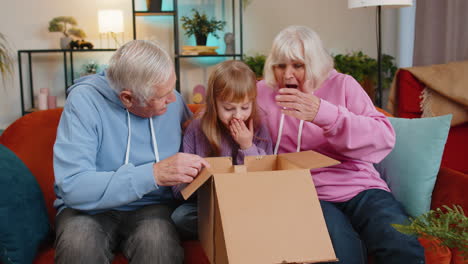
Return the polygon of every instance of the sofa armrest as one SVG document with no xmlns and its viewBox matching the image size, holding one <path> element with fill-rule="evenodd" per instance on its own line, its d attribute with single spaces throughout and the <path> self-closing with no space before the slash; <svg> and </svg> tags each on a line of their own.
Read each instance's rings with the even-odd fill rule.
<svg viewBox="0 0 468 264">
<path fill-rule="evenodd" d="M 459 205 L 466 211 L 468 211 L 468 195 L 466 195 L 466 189 L 468 186 L 468 174 L 463 173 L 455 170 L 444 167 L 441 167 L 437 177 L 436 183 L 432 194 L 432 198 L 431 209 L 439 208 L 443 205 L 446 205 L 450 207 L 455 204 L 455 205 Z"/>
</svg>

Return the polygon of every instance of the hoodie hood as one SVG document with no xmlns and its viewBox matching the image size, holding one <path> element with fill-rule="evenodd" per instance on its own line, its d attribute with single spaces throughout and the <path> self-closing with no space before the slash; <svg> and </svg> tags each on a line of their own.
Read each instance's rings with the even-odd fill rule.
<svg viewBox="0 0 468 264">
<path fill-rule="evenodd" d="M 109 101 L 121 107 L 121 108 L 125 108 L 120 99 L 116 90 L 111 87 L 107 77 L 107 71 L 105 70 L 97 74 L 89 75 L 76 79 L 74 85 L 68 88 L 67 94 L 70 94 L 72 90 L 76 88 L 77 86 L 86 85 L 89 87 L 93 88 L 101 94 L 105 98 Z"/>
</svg>

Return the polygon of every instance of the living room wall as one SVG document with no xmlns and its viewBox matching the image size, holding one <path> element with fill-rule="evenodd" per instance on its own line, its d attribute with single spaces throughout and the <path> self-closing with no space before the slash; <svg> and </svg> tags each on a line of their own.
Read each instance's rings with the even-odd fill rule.
<svg viewBox="0 0 468 264">
<path fill-rule="evenodd" d="M 376 56 L 375 17 L 375 8 L 347 9 L 347 0 L 292 0 L 288 1 L 274 0 L 249 0 L 250 4 L 244 9 L 244 53 L 251 55 L 258 53 L 267 54 L 270 49 L 273 38 L 280 30 L 289 25 L 298 24 L 309 26 L 318 32 L 331 53 L 340 53 L 359 50 L 374 57 Z M 50 33 L 47 29 L 49 20 L 57 16 L 74 16 L 78 22 L 78 26 L 84 30 L 88 35 L 86 39 L 94 43 L 96 48 L 107 47 L 107 43 L 100 43 L 98 29 L 97 12 L 101 9 L 121 9 L 124 13 L 125 41 L 132 40 L 132 17 L 130 0 L 71 0 L 67 1 L 51 0 L 36 1 L 32 0 L 17 0 L 13 1 L 2 1 L 0 12 L 0 30 L 8 39 L 14 53 L 15 61 L 17 56 L 17 50 L 26 49 L 53 49 L 59 47 L 60 33 Z M 35 57 L 33 61 L 34 83 L 35 91 L 42 87 L 47 87 L 63 99 L 64 82 L 63 77 L 63 58 L 60 54 L 50 55 Z M 12 76 L 0 85 L 0 129 L 4 128 L 21 116 L 20 94 L 18 72 L 18 66 L 15 62 Z M 383 52 L 395 56 L 397 52 L 397 9 L 384 9 L 382 13 L 383 33 Z M 194 69 L 186 72 L 180 72 L 189 78 L 205 80 L 209 72 Z M 111 54 L 102 54 L 92 57 L 105 65 Z M 161 28 L 159 32 L 162 38 L 171 36 L 169 27 Z M 209 4 L 217 0 L 195 0 L 201 4 Z M 137 0 L 137 5 L 144 5 L 144 0 Z M 85 56 L 81 63 L 90 60 Z M 167 50 L 172 50 L 171 45 L 166 45 Z M 80 60 L 76 60 L 77 65 L 81 65 Z M 184 96 L 189 100 L 187 92 Z"/>
</svg>

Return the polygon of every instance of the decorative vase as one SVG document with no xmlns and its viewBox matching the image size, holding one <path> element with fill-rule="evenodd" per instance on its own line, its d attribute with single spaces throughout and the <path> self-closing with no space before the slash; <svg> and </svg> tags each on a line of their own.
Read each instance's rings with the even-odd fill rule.
<svg viewBox="0 0 468 264">
<path fill-rule="evenodd" d="M 235 53 L 235 49 L 234 42 L 235 44 L 234 34 L 229 32 L 224 35 L 224 40 L 226 45 L 225 54 L 233 54 Z"/>
<path fill-rule="evenodd" d="M 451 253 L 450 249 L 445 246 L 442 246 L 440 241 L 436 238 L 432 237 L 420 237 L 418 239 L 420 243 L 424 248 L 425 254 L 426 264 L 450 264 L 451 262 L 452 253 Z"/>
<path fill-rule="evenodd" d="M 206 46 L 207 40 L 207 35 L 199 35 L 195 34 L 196 42 L 197 46 Z"/>
<path fill-rule="evenodd" d="M 72 38 L 70 37 L 61 37 L 60 40 L 60 45 L 61 49 L 69 49 L 70 47 L 70 43 L 72 40 Z"/>
<path fill-rule="evenodd" d="M 161 12 L 162 10 L 162 0 L 146 0 L 147 6 L 147 11 L 150 12 Z"/>
</svg>

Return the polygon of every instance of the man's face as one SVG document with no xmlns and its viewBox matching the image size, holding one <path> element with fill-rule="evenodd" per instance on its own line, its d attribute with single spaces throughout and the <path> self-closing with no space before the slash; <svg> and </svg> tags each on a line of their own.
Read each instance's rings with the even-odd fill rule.
<svg viewBox="0 0 468 264">
<path fill-rule="evenodd" d="M 167 105 L 171 103 L 176 101 L 176 97 L 173 90 L 174 90 L 175 84 L 176 79 L 175 74 L 172 74 L 168 81 L 159 85 L 155 85 L 154 88 L 156 91 L 154 96 L 142 104 L 142 103 L 135 99 L 131 107 L 128 107 L 128 111 L 138 116 L 142 117 L 147 118 L 164 114 L 167 110 Z"/>
<path fill-rule="evenodd" d="M 252 112 L 252 105 L 253 105 L 252 101 L 246 98 L 241 102 L 236 103 L 223 101 L 219 99 L 216 99 L 216 103 L 218 118 L 226 127 L 229 127 L 230 122 L 233 118 L 246 122 L 244 121 L 248 120 Z"/>
</svg>

